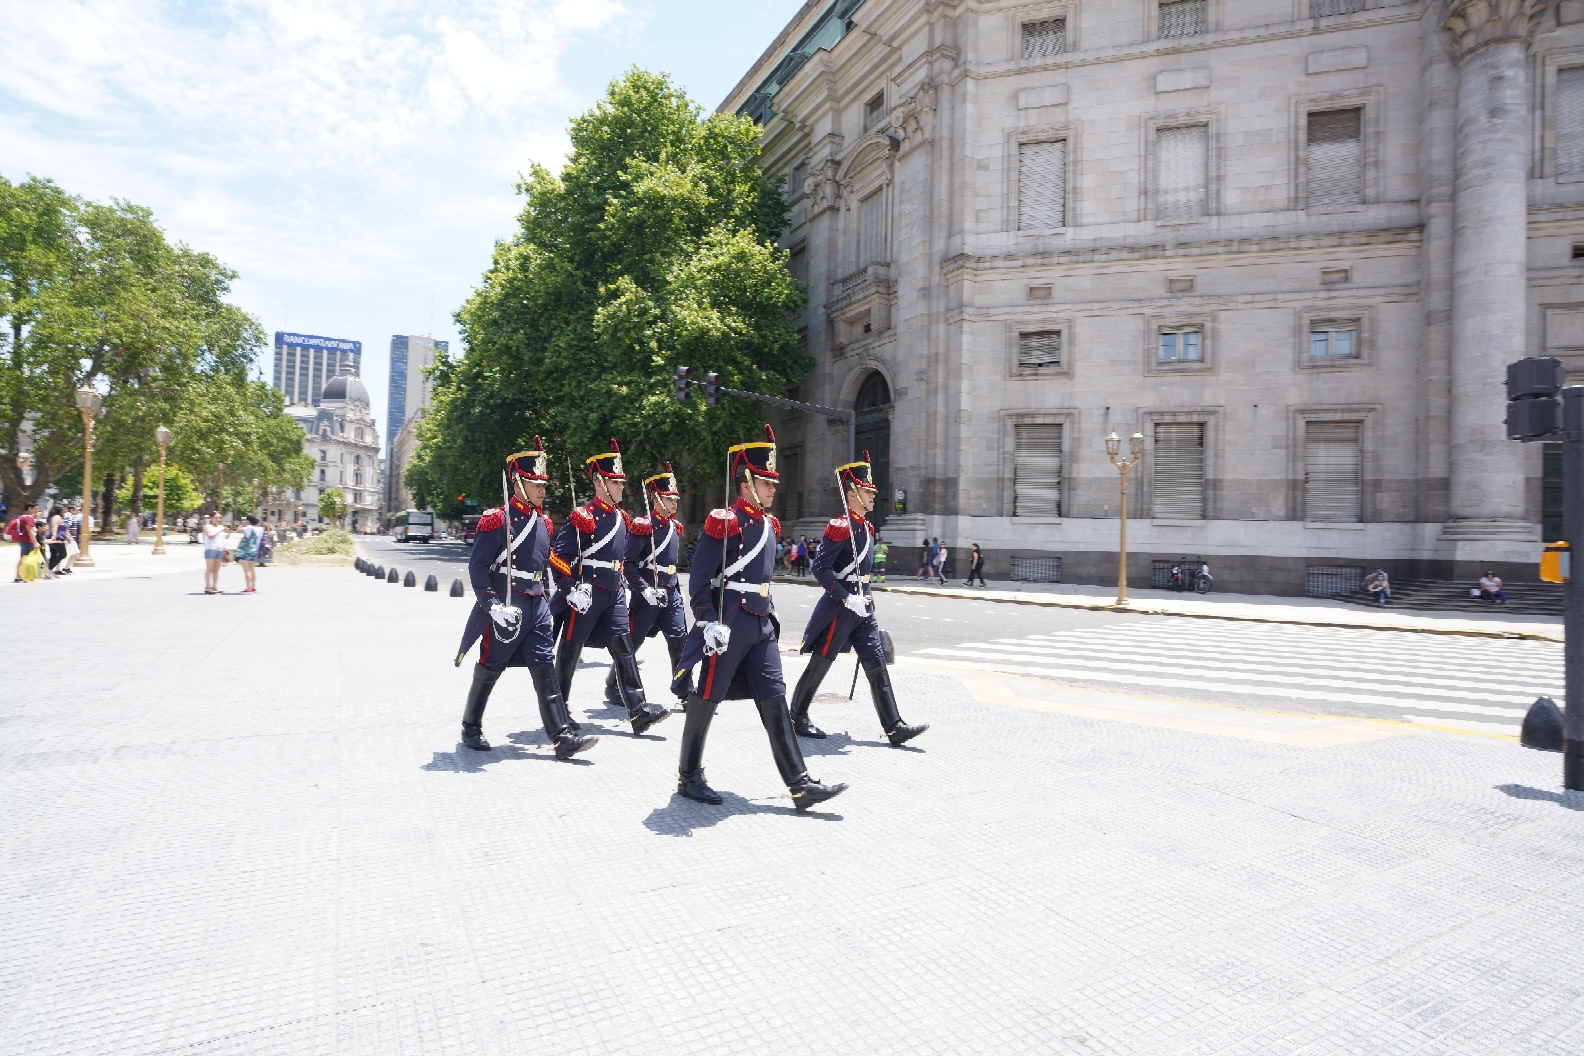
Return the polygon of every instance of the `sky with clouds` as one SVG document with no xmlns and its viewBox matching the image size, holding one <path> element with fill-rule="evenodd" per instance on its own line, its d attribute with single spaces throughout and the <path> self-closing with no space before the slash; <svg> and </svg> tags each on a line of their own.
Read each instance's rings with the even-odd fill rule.
<svg viewBox="0 0 1584 1056">
<path fill-rule="evenodd" d="M 519 205 L 513 182 L 533 161 L 558 169 L 567 149 L 566 122 L 596 101 L 610 80 L 632 65 L 669 72 L 697 101 L 712 110 L 801 5 L 801 0 L 216 0 L 12 0 L 4 5 L 10 46 L 0 69 L 0 174 L 14 182 L 35 174 L 91 199 L 123 198 L 151 208 L 170 238 L 214 253 L 241 274 L 232 297 L 272 332 L 283 329 L 362 341 L 376 421 L 384 422 L 389 342 L 393 334 L 430 334 L 458 345 L 452 314 L 480 279 L 496 239 L 510 237 Z"/>
</svg>

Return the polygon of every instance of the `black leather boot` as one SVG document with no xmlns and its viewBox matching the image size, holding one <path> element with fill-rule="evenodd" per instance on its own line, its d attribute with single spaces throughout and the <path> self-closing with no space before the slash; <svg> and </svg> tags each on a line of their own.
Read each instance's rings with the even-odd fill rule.
<svg viewBox="0 0 1584 1056">
<path fill-rule="evenodd" d="M 529 668 L 538 700 L 542 722 L 546 733 L 554 745 L 556 758 L 565 760 L 592 747 L 598 741 L 598 737 L 580 733 L 574 728 L 561 697 L 554 667 L 550 664 L 537 664 Z"/>
<path fill-rule="evenodd" d="M 571 685 L 581 652 L 581 646 L 558 639 L 554 666 L 561 698 L 569 706 Z M 574 721 L 574 729 L 580 728 Z"/>
<path fill-rule="evenodd" d="M 813 725 L 809 719 L 809 711 L 812 699 L 833 663 L 832 659 L 811 653 L 808 663 L 794 690 L 790 708 L 793 727 L 798 736 L 822 740 L 827 734 Z"/>
<path fill-rule="evenodd" d="M 686 638 L 667 638 L 666 641 L 671 664 L 669 679 L 675 680 L 682 668 L 681 657 Z M 692 675 L 690 670 L 682 682 L 682 689 L 678 690 L 674 686 L 672 692 L 683 702 L 693 692 Z"/>
<path fill-rule="evenodd" d="M 869 683 L 875 707 L 883 729 L 892 746 L 900 746 L 929 729 L 928 724 L 910 725 L 904 723 L 899 714 L 886 665 L 882 659 L 862 660 L 862 666 Z"/>
<path fill-rule="evenodd" d="M 705 743 L 709 727 L 717 707 L 696 694 L 690 694 L 684 704 L 685 720 L 679 762 L 678 793 L 686 798 L 713 805 L 722 804 L 723 798 L 707 785 L 702 764 Z"/>
<path fill-rule="evenodd" d="M 848 786 L 844 783 L 822 784 L 808 774 L 792 726 L 785 696 L 776 697 L 755 702 L 768 735 L 778 770 L 788 787 L 795 805 L 800 812 L 842 793 Z"/>
<path fill-rule="evenodd" d="M 476 751 L 489 751 L 492 747 L 482 734 L 481 720 L 493 688 L 501 673 L 489 670 L 484 664 L 475 664 L 472 683 L 468 695 L 462 720 L 462 740 L 465 746 Z"/>
<path fill-rule="evenodd" d="M 670 715 L 669 709 L 650 703 L 646 699 L 631 640 L 625 634 L 612 640 L 609 647 L 617 680 L 617 686 L 630 719 L 634 735 L 640 735 Z"/>
<path fill-rule="evenodd" d="M 608 672 L 604 687 L 605 701 L 608 705 L 625 707 L 620 692 L 615 664 L 613 663 Z"/>
</svg>

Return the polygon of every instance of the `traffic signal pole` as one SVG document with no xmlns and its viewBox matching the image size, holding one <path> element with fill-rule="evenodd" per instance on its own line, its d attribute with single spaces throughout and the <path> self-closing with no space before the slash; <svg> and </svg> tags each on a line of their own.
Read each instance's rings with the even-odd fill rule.
<svg viewBox="0 0 1584 1056">
<path fill-rule="evenodd" d="M 706 390 L 707 406 L 715 407 L 720 393 L 792 408 L 817 414 L 832 419 L 845 421 L 847 425 L 849 452 L 848 461 L 856 460 L 856 412 L 821 406 L 769 395 L 724 387 L 719 384 L 719 375 L 711 372 L 703 383 Z M 678 366 L 675 370 L 676 399 L 681 403 L 687 400 L 693 386 L 701 383 L 692 378 L 690 367 Z"/>
</svg>

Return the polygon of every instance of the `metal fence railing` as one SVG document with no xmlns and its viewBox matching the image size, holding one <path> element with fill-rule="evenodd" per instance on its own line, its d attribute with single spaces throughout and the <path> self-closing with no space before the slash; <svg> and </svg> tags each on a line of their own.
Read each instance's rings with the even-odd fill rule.
<svg viewBox="0 0 1584 1056">
<path fill-rule="evenodd" d="M 1023 582 L 1062 583 L 1062 558 L 1026 558 L 1012 557 L 1010 580 Z"/>
<path fill-rule="evenodd" d="M 1362 567 L 1344 566 L 1310 566 L 1305 569 L 1305 595 L 1311 597 L 1331 597 L 1356 591 L 1361 588 L 1364 571 Z"/>
</svg>

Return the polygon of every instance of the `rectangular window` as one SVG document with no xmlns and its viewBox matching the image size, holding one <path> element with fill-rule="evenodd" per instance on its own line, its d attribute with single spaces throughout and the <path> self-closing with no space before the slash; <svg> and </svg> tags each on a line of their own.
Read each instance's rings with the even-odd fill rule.
<svg viewBox="0 0 1584 1056">
<path fill-rule="evenodd" d="M 1357 522 L 1361 520 L 1361 422 L 1307 422 L 1305 429 L 1304 454 L 1304 520 L 1309 521 L 1334 522 Z"/>
<path fill-rule="evenodd" d="M 1022 24 L 1022 57 L 1026 59 L 1053 56 L 1065 52 L 1066 24 L 1065 19 L 1051 19 L 1035 22 L 1030 22 Z"/>
<path fill-rule="evenodd" d="M 1179 220 L 1204 216 L 1207 210 L 1208 129 L 1207 124 L 1157 129 L 1156 159 L 1158 188 L 1157 199 L 1157 220 Z"/>
<path fill-rule="evenodd" d="M 869 262 L 885 261 L 884 233 L 884 211 L 885 193 L 882 189 L 861 200 L 859 206 L 859 218 L 860 222 L 858 267 L 865 267 Z"/>
<path fill-rule="evenodd" d="M 798 249 L 791 252 L 789 258 L 789 276 L 798 282 L 807 283 L 807 258 L 805 249 Z"/>
<path fill-rule="evenodd" d="M 883 91 L 870 99 L 867 103 L 865 109 L 865 130 L 870 131 L 882 124 L 886 115 L 885 99 Z"/>
<path fill-rule="evenodd" d="M 1204 423 L 1157 423 L 1154 428 L 1152 500 L 1152 515 L 1157 518 L 1170 519 L 1203 520 L 1205 515 L 1204 487 L 1205 479 L 1205 464 Z"/>
<path fill-rule="evenodd" d="M 319 482 L 326 482 L 326 470 L 322 468 L 319 471 Z"/>
<path fill-rule="evenodd" d="M 1309 14 L 1313 18 L 1323 17 L 1356 12 L 1364 9 L 1364 0 L 1311 0 Z"/>
<path fill-rule="evenodd" d="M 1357 320 L 1317 320 L 1310 324 L 1310 356 L 1318 358 L 1357 358 L 1359 353 L 1357 337 Z"/>
<path fill-rule="evenodd" d="M 1356 204 L 1363 202 L 1363 161 L 1361 135 L 1362 108 L 1310 112 L 1307 116 L 1307 136 L 1306 163 L 1308 208 Z"/>
<path fill-rule="evenodd" d="M 1026 332 L 1018 334 L 1018 367 L 1023 370 L 1035 370 L 1043 368 L 1061 366 L 1062 335 L 1059 330 L 1049 331 Z"/>
<path fill-rule="evenodd" d="M 1558 70 L 1556 88 L 1555 137 L 1556 144 L 1556 175 L 1584 175 L 1584 66 Z"/>
<path fill-rule="evenodd" d="M 1062 425 L 1039 424 L 1035 425 L 1018 425 L 1014 427 L 1014 516 L 1060 517 L 1062 454 Z"/>
<path fill-rule="evenodd" d="M 1018 230 L 1045 230 L 1065 227 L 1065 196 L 1067 145 L 1065 141 L 1021 144 L 1019 148 Z"/>
<path fill-rule="evenodd" d="M 1207 33 L 1207 0 L 1176 0 L 1169 3 L 1160 3 L 1158 10 L 1158 36 L 1162 38 L 1183 37 Z"/>
<path fill-rule="evenodd" d="M 803 187 L 808 171 L 807 164 L 799 164 L 793 168 L 789 176 L 786 194 L 788 199 L 795 198 L 803 193 Z"/>
<path fill-rule="evenodd" d="M 1203 362 L 1202 331 L 1196 327 L 1183 329 L 1164 329 L 1159 332 L 1159 362 L 1165 363 L 1178 362 Z"/>
</svg>

